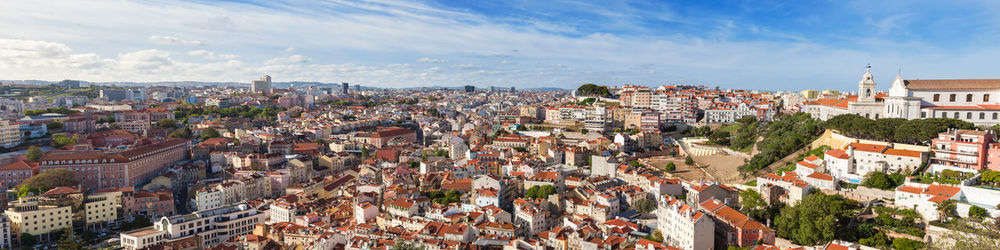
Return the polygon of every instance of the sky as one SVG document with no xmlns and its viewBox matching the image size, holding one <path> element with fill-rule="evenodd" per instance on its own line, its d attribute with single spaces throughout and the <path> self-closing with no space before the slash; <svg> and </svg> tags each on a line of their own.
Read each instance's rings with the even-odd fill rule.
<svg viewBox="0 0 1000 250">
<path fill-rule="evenodd" d="M 854 89 L 869 63 L 881 90 L 887 88 L 898 72 L 906 79 L 1000 78 L 996 62 L 1000 55 L 1000 1 L 594 1 L 534 0 L 470 1 L 464 0 L 418 1 L 385 0 L 239 1 L 53 1 L 0 1 L 0 80 L 50 80 L 74 79 L 96 82 L 218 81 L 248 83 L 266 73 L 278 82 L 295 81 L 344 82 L 377 87 L 447 86 L 476 85 L 526 88 L 543 87 L 574 88 L 585 83 L 612 85 L 636 84 L 649 86 L 687 84 L 763 90 Z"/>
</svg>

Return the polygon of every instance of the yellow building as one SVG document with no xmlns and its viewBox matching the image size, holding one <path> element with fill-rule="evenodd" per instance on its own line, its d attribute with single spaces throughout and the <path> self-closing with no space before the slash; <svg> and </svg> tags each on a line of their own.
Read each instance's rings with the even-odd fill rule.
<svg viewBox="0 0 1000 250">
<path fill-rule="evenodd" d="M 92 194 L 86 196 L 84 206 L 86 224 L 91 225 L 91 224 L 112 222 L 118 219 L 118 211 L 121 206 L 121 198 L 122 192 L 105 192 Z"/>
<path fill-rule="evenodd" d="M 72 212 L 70 206 L 64 206 L 60 207 L 54 206 L 38 205 L 37 198 L 24 198 L 17 201 L 11 202 L 9 208 L 4 212 L 10 220 L 11 226 L 11 235 L 19 235 L 23 233 L 28 233 L 32 235 L 40 235 L 53 232 L 58 232 L 61 230 L 72 226 Z"/>
<path fill-rule="evenodd" d="M 0 146 L 10 148 L 8 147 L 13 147 L 21 143 L 22 138 L 20 130 L 20 125 L 5 120 L 0 122 Z"/>
<path fill-rule="evenodd" d="M 805 98 L 808 99 L 817 99 L 819 96 L 820 92 L 816 90 L 804 90 L 799 93 Z"/>
<path fill-rule="evenodd" d="M 840 94 L 840 92 L 836 90 L 823 90 L 821 94 L 825 96 L 839 96 Z"/>
</svg>

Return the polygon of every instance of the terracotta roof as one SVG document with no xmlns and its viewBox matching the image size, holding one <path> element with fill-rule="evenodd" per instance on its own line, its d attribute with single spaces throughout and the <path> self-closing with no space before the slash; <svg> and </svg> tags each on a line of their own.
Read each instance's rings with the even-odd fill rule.
<svg viewBox="0 0 1000 250">
<path fill-rule="evenodd" d="M 797 163 L 797 164 L 802 166 L 805 167 L 814 169 L 819 167 L 819 166 L 812 163 L 804 160 Z"/>
<path fill-rule="evenodd" d="M 889 146 L 883 145 L 870 144 L 858 143 L 852 143 L 848 146 L 853 146 L 854 150 L 878 153 L 883 153 L 888 147 Z"/>
<path fill-rule="evenodd" d="M 826 152 L 826 155 L 841 159 L 847 159 L 850 157 L 849 156 L 846 152 L 846 151 L 839 149 L 833 149 L 835 150 L 830 150 Z"/>
<path fill-rule="evenodd" d="M 1000 89 L 1000 79 L 941 79 L 939 80 L 904 80 L 904 83 L 908 89 L 915 90 L 947 90 L 970 89 Z"/>
<path fill-rule="evenodd" d="M 887 149 L 884 153 L 888 155 L 893 155 L 909 157 L 921 157 L 921 152 L 919 151 L 908 150 L 898 149 Z"/>
<path fill-rule="evenodd" d="M 822 173 L 816 172 L 807 176 L 807 178 L 811 178 L 825 180 L 829 180 L 827 181 L 833 180 L 833 177 L 829 175 Z"/>
<path fill-rule="evenodd" d="M 18 160 L 10 164 L 0 167 L 0 171 L 11 171 L 28 170 L 32 170 L 36 165 L 36 163 L 30 162 L 23 160 Z"/>
<path fill-rule="evenodd" d="M 923 191 L 923 189 L 917 187 L 911 186 L 903 185 L 896 189 L 896 191 L 906 192 L 916 194 L 921 194 Z"/>
</svg>

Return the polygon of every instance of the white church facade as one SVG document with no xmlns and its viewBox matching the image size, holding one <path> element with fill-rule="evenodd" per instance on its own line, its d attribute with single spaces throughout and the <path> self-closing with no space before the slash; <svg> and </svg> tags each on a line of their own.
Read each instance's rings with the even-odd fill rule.
<svg viewBox="0 0 1000 250">
<path fill-rule="evenodd" d="M 976 124 L 989 126 L 1000 123 L 1000 79 L 953 79 L 931 80 L 905 80 L 899 75 L 894 79 L 888 93 L 876 92 L 876 84 L 869 66 L 859 82 L 857 94 L 838 99 L 819 99 L 805 104 L 802 110 L 819 119 L 826 120 L 840 114 L 857 114 L 871 119 L 892 118 L 918 119 L 923 118 L 955 118 Z"/>
</svg>

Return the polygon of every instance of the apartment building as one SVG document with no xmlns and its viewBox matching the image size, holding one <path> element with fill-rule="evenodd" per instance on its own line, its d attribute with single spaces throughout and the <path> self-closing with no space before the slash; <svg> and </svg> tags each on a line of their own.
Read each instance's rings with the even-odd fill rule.
<svg viewBox="0 0 1000 250">
<path fill-rule="evenodd" d="M 659 205 L 656 211 L 657 221 L 657 227 L 664 237 L 664 241 L 667 245 L 676 246 L 688 250 L 712 249 L 714 245 L 714 224 L 711 218 L 704 213 L 680 200 L 669 196 L 661 196 L 659 200 Z"/>
<path fill-rule="evenodd" d="M 36 197 L 30 197 L 21 199 L 9 203 L 9 207 L 5 212 L 10 221 L 11 227 L 11 235 L 19 235 L 26 233 L 37 236 L 49 233 L 58 233 L 65 228 L 72 227 L 72 215 L 71 206 L 62 206 L 40 205 Z M 55 238 L 59 235 L 51 235 Z"/>
<path fill-rule="evenodd" d="M 118 191 L 109 191 L 105 192 L 97 192 L 89 194 L 85 196 L 83 205 L 85 216 L 85 222 L 88 227 L 102 227 L 108 223 L 118 220 L 120 216 L 118 212 L 122 207 L 122 192 Z"/>
<path fill-rule="evenodd" d="M 187 158 L 188 140 L 171 138 L 163 141 L 152 143 L 121 151 L 75 150 L 50 151 L 40 159 L 39 171 L 43 172 L 52 169 L 63 168 L 75 173 L 83 187 L 89 190 L 134 186 L 144 183 L 161 174 L 173 164 Z"/>
<path fill-rule="evenodd" d="M 204 247 L 213 246 L 240 236 L 251 233 L 257 223 L 262 223 L 268 218 L 268 214 L 255 208 L 244 202 L 235 204 L 207 210 L 200 210 L 190 214 L 167 217 L 154 221 L 153 230 L 164 232 L 164 237 L 160 237 L 160 241 L 184 238 L 189 236 L 200 237 Z M 141 236 L 131 235 L 125 236 L 129 233 L 123 233 L 121 238 L 132 237 L 138 238 Z M 157 242 L 151 245 L 158 245 Z"/>
<path fill-rule="evenodd" d="M 9 122 L 11 121 L 2 120 L 0 123 L 0 146 L 7 148 L 10 148 L 16 146 L 21 143 L 22 139 L 22 134 L 20 128 L 20 124 Z"/>
<path fill-rule="evenodd" d="M 807 182 L 803 180 L 794 172 L 785 172 L 783 176 L 779 176 L 773 173 L 760 176 L 757 179 L 757 185 L 758 191 L 764 200 L 771 204 L 775 202 L 781 202 L 789 204 L 794 204 L 803 199 L 815 188 Z"/>
<path fill-rule="evenodd" d="M 10 220 L 9 220 L 7 215 L 3 214 L 0 214 L 0 248 L 5 249 L 13 249 L 12 244 L 12 232 Z"/>
<path fill-rule="evenodd" d="M 718 200 L 712 199 L 699 204 L 700 209 L 710 215 L 715 223 L 715 249 L 725 248 L 728 246 L 734 246 L 745 247 L 757 245 L 759 242 L 765 244 L 774 244 L 775 240 L 775 230 L 769 228 L 737 210 L 723 204 Z"/>
<path fill-rule="evenodd" d="M 836 149 L 825 152 L 824 160 L 826 171 L 836 179 L 850 183 L 859 184 L 868 173 L 873 172 L 893 173 L 896 172 L 909 173 L 918 168 L 928 159 L 928 152 L 892 148 L 888 145 L 884 145 L 857 143 L 851 143 L 844 150 Z M 806 177 L 806 174 L 801 173 L 799 174 Z"/>
<path fill-rule="evenodd" d="M 930 170 L 936 173 L 946 169 L 967 172 L 976 172 L 988 166 L 986 163 L 989 145 L 994 142 L 995 138 L 993 134 L 988 130 L 984 131 L 974 130 L 957 130 L 953 129 L 939 134 L 937 138 L 932 139 L 932 150 L 935 156 L 929 159 L 931 160 Z M 999 168 L 992 170 L 1000 170 Z"/>
<path fill-rule="evenodd" d="M 7 188 L 15 187 L 25 180 L 33 176 L 37 168 L 37 163 L 31 162 L 24 160 L 15 160 L 14 162 L 0 167 L 0 184 Z"/>
</svg>

